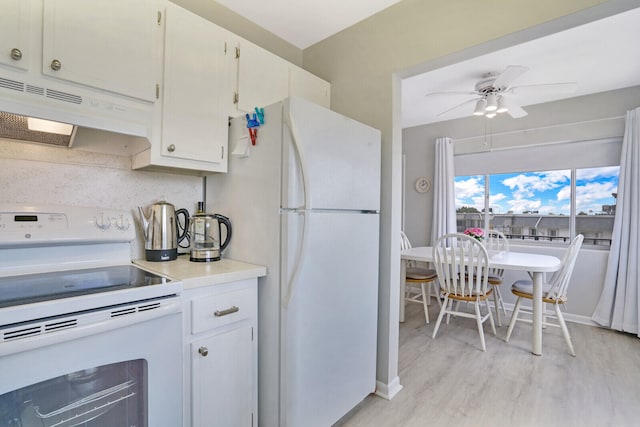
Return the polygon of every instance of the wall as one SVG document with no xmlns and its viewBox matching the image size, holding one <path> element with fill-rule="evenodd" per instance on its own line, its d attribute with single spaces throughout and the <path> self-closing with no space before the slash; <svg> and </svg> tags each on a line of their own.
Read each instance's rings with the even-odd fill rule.
<svg viewBox="0 0 640 427">
<path fill-rule="evenodd" d="M 399 123 L 399 78 L 407 77 L 465 59 L 603 17 L 626 8 L 637 7 L 637 1 L 570 0 L 561 2 L 550 0 L 487 1 L 463 0 L 452 2 L 432 0 L 405 0 L 305 50 L 303 54 L 303 67 L 332 83 L 332 109 L 381 129 L 383 136 L 380 279 L 379 287 L 378 384 L 391 396 L 400 389 L 397 374 L 399 275 L 399 240 L 401 197 L 401 132 Z M 601 4 L 601 8 L 588 9 Z"/>
<path fill-rule="evenodd" d="M 137 205 L 146 206 L 162 197 L 179 208 L 184 207 L 193 212 L 202 196 L 202 177 L 130 170 L 130 158 L 116 156 L 75 151 L 64 148 L 52 147 L 0 139 L 0 203 L 17 204 L 61 204 L 65 205 L 97 207 L 130 211 L 138 221 Z M 139 220 L 136 225 L 137 240 L 132 244 L 132 258 L 141 258 L 145 255 L 142 233 Z"/>
</svg>

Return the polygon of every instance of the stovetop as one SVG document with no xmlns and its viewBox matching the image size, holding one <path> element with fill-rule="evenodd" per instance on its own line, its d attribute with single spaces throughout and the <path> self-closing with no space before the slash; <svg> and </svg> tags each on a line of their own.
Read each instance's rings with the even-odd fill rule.
<svg viewBox="0 0 640 427">
<path fill-rule="evenodd" d="M 136 239 L 136 227 L 132 212 L 128 211 L 76 206 L 24 206 L 0 204 L 0 329 L 8 325 L 156 299 L 178 296 L 182 290 L 182 283 L 144 270 L 131 263 L 131 242 Z"/>
<path fill-rule="evenodd" d="M 0 277 L 0 309 L 7 307 L 82 296 L 99 293 L 138 288 L 171 283 L 170 279 L 142 270 L 132 265 L 121 265 L 79 270 L 62 271 L 7 277 Z"/>
</svg>

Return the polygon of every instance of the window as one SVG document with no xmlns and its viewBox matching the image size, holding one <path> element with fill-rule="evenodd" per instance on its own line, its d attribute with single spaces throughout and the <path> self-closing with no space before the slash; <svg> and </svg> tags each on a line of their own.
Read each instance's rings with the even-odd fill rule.
<svg viewBox="0 0 640 427">
<path fill-rule="evenodd" d="M 568 243 L 575 234 L 583 234 L 585 238 L 584 244 L 607 248 L 610 246 L 615 214 L 619 166 L 607 167 L 570 169 L 485 175 L 459 176 L 455 178 L 457 220 L 458 232 L 470 227 L 485 227 L 484 212 L 488 212 L 489 227 L 502 232 L 509 238 L 542 243 Z"/>
</svg>

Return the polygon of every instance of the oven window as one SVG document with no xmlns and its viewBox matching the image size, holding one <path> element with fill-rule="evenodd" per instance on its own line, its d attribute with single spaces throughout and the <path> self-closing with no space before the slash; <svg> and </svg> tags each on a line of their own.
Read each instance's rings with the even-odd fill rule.
<svg viewBox="0 0 640 427">
<path fill-rule="evenodd" d="M 0 395 L 0 426 L 15 427 L 56 426 L 67 427 L 80 425 L 84 427 L 147 427 L 147 360 L 137 359 L 87 369 L 70 373 Z"/>
</svg>

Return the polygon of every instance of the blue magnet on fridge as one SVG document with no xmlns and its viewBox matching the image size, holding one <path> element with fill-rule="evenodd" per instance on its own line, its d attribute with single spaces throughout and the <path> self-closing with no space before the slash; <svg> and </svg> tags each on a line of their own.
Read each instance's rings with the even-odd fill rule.
<svg viewBox="0 0 640 427">
<path fill-rule="evenodd" d="M 264 120 L 264 110 L 265 109 L 256 107 L 254 108 L 258 118 L 260 125 L 262 125 L 265 123 Z"/>
<path fill-rule="evenodd" d="M 258 127 L 260 126 L 260 122 L 259 122 L 256 114 L 253 114 L 252 118 L 248 113 L 245 115 L 247 122 L 247 128 L 253 128 Z"/>
</svg>

